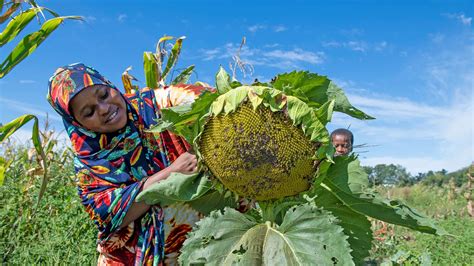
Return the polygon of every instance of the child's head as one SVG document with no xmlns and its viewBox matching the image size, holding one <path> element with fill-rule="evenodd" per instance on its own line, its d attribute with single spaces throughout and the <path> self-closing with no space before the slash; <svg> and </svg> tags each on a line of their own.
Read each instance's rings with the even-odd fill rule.
<svg viewBox="0 0 474 266">
<path fill-rule="evenodd" d="M 334 130 L 331 134 L 331 140 L 332 144 L 336 150 L 335 156 L 339 156 L 346 155 L 352 151 L 352 150 L 354 139 L 352 132 L 346 129 L 341 128 Z"/>
<path fill-rule="evenodd" d="M 75 123 L 88 130 L 98 133 L 110 133 L 115 132 L 125 127 L 127 120 L 127 108 L 126 103 L 120 92 L 106 79 L 95 70 L 82 64 L 73 64 L 58 69 L 50 80 L 48 96 L 48 100 L 53 107 L 65 120 L 74 125 Z"/>
</svg>

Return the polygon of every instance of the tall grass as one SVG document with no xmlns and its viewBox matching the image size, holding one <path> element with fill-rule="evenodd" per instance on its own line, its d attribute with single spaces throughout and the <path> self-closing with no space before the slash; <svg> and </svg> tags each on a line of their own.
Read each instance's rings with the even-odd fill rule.
<svg viewBox="0 0 474 266">
<path fill-rule="evenodd" d="M 27 172 L 38 166 L 36 161 L 28 159 L 28 149 L 24 147 L 8 147 L 5 156 L 13 158 L 14 162 L 7 170 L 4 185 L 0 187 L 0 253 L 2 264 L 15 265 L 93 265 L 97 263 L 96 244 L 96 229 L 82 208 L 75 187 L 73 164 L 68 157 L 65 164 L 59 164 L 51 157 L 50 171 L 51 179 L 46 193 L 37 207 L 37 199 L 42 177 Z M 53 157 L 60 156 L 61 152 L 54 152 Z"/>
<path fill-rule="evenodd" d="M 449 187 L 428 186 L 419 184 L 409 187 L 381 187 L 377 188 L 379 192 L 387 197 L 394 199 L 400 199 L 406 202 L 411 206 L 433 218 L 449 233 L 453 235 L 441 237 L 421 233 L 398 226 L 390 225 L 385 230 L 381 230 L 382 224 L 374 222 L 374 231 L 379 230 L 378 240 L 375 238 L 372 253 L 372 258 L 377 261 L 383 261 L 390 257 L 397 258 L 399 263 L 406 265 L 420 264 L 424 257 L 429 256 L 432 265 L 471 265 L 474 260 L 474 219 L 468 216 L 466 209 L 466 201 L 463 196 L 463 188 L 458 189 L 453 196 L 449 196 Z M 398 258 L 398 254 L 404 254 L 405 257 Z"/>
</svg>

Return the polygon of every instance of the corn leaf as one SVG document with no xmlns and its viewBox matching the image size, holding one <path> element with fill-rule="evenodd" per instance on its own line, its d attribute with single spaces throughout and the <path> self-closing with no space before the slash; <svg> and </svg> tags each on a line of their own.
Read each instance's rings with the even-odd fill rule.
<svg viewBox="0 0 474 266">
<path fill-rule="evenodd" d="M 137 80 L 137 79 L 128 72 L 132 70 L 132 68 L 130 65 L 122 74 L 121 78 L 125 91 L 125 93 L 129 94 L 136 90 L 138 90 L 138 86 L 132 84 L 132 80 L 138 81 Z"/>
<path fill-rule="evenodd" d="M 418 231 L 432 234 L 443 235 L 447 234 L 443 229 L 435 225 L 433 221 L 402 202 L 397 200 L 387 200 L 365 188 L 368 186 L 368 177 L 361 166 L 358 160 L 353 156 L 343 156 L 334 158 L 335 163 L 329 168 L 327 176 L 321 184 L 348 207 L 354 211 L 361 214 L 390 223 L 410 228 Z"/>
<path fill-rule="evenodd" d="M 4 45 L 16 37 L 29 23 L 36 15 L 38 11 L 38 9 L 34 8 L 21 13 L 12 19 L 10 21 L 5 28 L 0 34 L 0 47 Z"/>
<path fill-rule="evenodd" d="M 0 24 L 4 23 L 20 6 L 22 4 L 18 3 L 13 3 L 5 13 L 0 15 Z M 3 8 L 3 3 L 2 6 Z"/>
<path fill-rule="evenodd" d="M 158 82 L 160 79 L 160 75 L 158 71 L 158 63 L 153 53 L 151 52 L 144 52 L 144 68 L 146 84 L 147 87 L 154 89 L 158 88 Z"/>
<path fill-rule="evenodd" d="M 162 73 L 162 79 L 165 80 L 170 71 L 174 66 L 177 62 L 179 55 L 181 51 L 182 46 L 182 42 L 185 38 L 184 36 L 177 39 L 175 45 L 174 45 L 168 58 L 168 60 L 165 68 Z"/>
<path fill-rule="evenodd" d="M 81 17 L 73 16 L 66 16 L 64 17 L 59 17 L 53 18 L 43 23 L 40 30 L 30 34 L 23 38 L 20 42 L 0 65 L 0 78 L 2 78 L 15 66 L 29 55 L 51 34 L 64 20 L 69 19 L 82 19 Z"/>
<path fill-rule="evenodd" d="M 193 71 L 195 67 L 194 65 L 191 65 L 180 73 L 171 83 L 173 85 L 180 84 L 184 84 L 188 82 Z"/>
<path fill-rule="evenodd" d="M 7 159 L 0 156 L 0 187 L 3 184 L 4 180 L 5 173 L 7 168 L 8 168 L 12 161 Z"/>
<path fill-rule="evenodd" d="M 341 227 L 336 224 L 337 220 L 332 215 L 309 204 L 304 204 L 288 210 L 280 226 L 268 222 L 259 224 L 254 217 L 241 213 L 227 207 L 224 212 L 212 212 L 209 217 L 205 218 L 197 223 L 197 227 L 190 233 L 181 250 L 180 263 L 184 265 L 204 264 L 211 265 L 331 265 L 335 263 L 343 265 L 353 265 L 348 243 Z"/>
<path fill-rule="evenodd" d="M 39 134 L 38 123 L 38 119 L 35 115 L 27 114 L 19 117 L 8 123 L 0 127 L 0 143 L 13 134 L 20 128 L 30 121 L 34 119 L 34 123 L 32 131 L 32 141 L 35 148 L 37 152 L 41 157 L 42 161 L 43 175 L 43 179 L 40 190 L 38 198 L 38 202 L 40 201 L 46 189 L 47 181 L 48 183 L 47 159 L 42 146 Z"/>
</svg>

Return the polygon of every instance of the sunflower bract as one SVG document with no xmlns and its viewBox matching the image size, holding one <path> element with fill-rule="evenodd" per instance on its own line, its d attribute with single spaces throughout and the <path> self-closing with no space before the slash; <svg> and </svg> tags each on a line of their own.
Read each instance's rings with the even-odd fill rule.
<svg viewBox="0 0 474 266">
<path fill-rule="evenodd" d="M 227 114 L 222 113 L 209 119 L 201 136 L 200 148 L 204 162 L 209 168 L 213 175 L 219 179 L 227 188 L 239 195 L 258 200 L 276 199 L 296 194 L 308 189 L 315 172 L 313 157 L 319 144 L 310 141 L 299 127 L 293 125 L 293 121 L 285 114 L 284 110 L 273 112 L 263 104 L 254 109 L 248 101 L 243 101 L 235 112 Z"/>
</svg>

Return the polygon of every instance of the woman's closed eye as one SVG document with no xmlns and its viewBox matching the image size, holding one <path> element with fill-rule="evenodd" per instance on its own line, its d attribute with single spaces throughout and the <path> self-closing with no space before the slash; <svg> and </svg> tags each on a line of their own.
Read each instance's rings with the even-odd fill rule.
<svg viewBox="0 0 474 266">
<path fill-rule="evenodd" d="M 92 109 L 88 109 L 84 111 L 83 114 L 84 117 L 90 117 L 94 114 L 94 110 Z"/>
<path fill-rule="evenodd" d="M 107 90 L 108 89 L 104 89 L 102 93 L 101 91 L 100 99 L 104 100 L 108 98 L 109 94 Z"/>
</svg>

